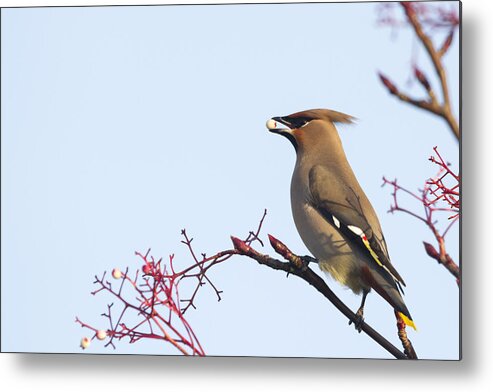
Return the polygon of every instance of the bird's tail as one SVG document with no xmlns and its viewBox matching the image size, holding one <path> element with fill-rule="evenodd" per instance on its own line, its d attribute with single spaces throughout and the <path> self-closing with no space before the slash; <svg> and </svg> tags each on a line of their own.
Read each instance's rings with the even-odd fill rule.
<svg viewBox="0 0 493 392">
<path fill-rule="evenodd" d="M 413 320 L 409 318 L 404 314 L 402 312 L 398 312 L 399 316 L 401 317 L 405 324 L 411 327 L 415 330 L 417 330 L 417 328 Z"/>
<path fill-rule="evenodd" d="M 386 274 L 381 271 L 370 270 L 369 268 L 365 268 L 364 271 L 365 278 L 372 288 L 390 304 L 399 314 L 405 324 L 417 330 L 416 326 L 398 288 L 398 284 L 390 274 Z"/>
</svg>

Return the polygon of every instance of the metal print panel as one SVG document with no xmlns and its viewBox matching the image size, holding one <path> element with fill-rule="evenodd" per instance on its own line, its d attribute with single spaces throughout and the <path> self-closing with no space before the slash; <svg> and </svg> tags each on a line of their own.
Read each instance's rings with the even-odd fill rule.
<svg viewBox="0 0 493 392">
<path fill-rule="evenodd" d="M 460 81 L 460 2 L 432 2 L 280 4 L 2 8 L 1 13 L 1 132 L 2 352 L 138 354 L 171 355 L 460 360 L 460 325 Z"/>
</svg>

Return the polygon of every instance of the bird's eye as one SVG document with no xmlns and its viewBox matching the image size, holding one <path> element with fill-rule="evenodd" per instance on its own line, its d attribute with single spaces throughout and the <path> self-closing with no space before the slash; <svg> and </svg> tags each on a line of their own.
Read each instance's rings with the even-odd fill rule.
<svg viewBox="0 0 493 392">
<path fill-rule="evenodd" d="M 296 118 L 293 122 L 296 128 L 301 128 L 307 125 L 310 121 L 310 119 L 306 118 Z"/>
</svg>

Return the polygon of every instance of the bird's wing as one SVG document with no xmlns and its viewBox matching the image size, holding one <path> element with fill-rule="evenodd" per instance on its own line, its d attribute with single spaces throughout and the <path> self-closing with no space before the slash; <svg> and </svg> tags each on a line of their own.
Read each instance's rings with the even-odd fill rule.
<svg viewBox="0 0 493 392">
<path fill-rule="evenodd" d="M 396 283 L 406 284 L 391 263 L 388 255 L 386 243 L 372 208 L 366 213 L 374 215 L 371 218 L 365 215 L 362 203 L 369 203 L 365 198 L 364 202 L 355 190 L 342 181 L 340 177 L 321 165 L 316 165 L 309 171 L 309 187 L 311 195 L 311 202 L 314 208 L 351 243 L 356 245 L 370 256 L 369 260 L 383 270 L 390 274 Z M 377 222 L 377 227 L 372 227 L 369 221 Z"/>
</svg>

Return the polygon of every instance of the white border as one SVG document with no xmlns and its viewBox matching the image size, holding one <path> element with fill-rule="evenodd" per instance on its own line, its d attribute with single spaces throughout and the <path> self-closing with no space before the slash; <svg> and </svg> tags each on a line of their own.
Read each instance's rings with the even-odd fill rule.
<svg viewBox="0 0 493 392">
<path fill-rule="evenodd" d="M 301 390 L 346 391 L 415 391 L 419 390 L 482 391 L 493 386 L 491 328 L 493 322 L 491 314 L 493 267 L 490 233 L 493 188 L 492 169 L 493 128 L 491 124 L 493 51 L 491 51 L 493 2 L 481 0 L 463 0 L 463 131 L 463 173 L 465 180 L 463 184 L 463 236 L 462 259 L 464 267 L 463 314 L 463 358 L 461 362 L 344 360 L 223 358 L 194 359 L 157 357 L 118 357 L 87 355 L 34 355 L 0 354 L 0 385 L 4 390 L 95 391 L 157 391 L 212 390 L 216 392 L 241 390 L 297 391 Z M 0 1 L 0 6 L 91 5 L 192 4 L 207 3 L 201 0 L 187 1 L 50 1 Z M 230 3 L 235 2 L 217 0 L 213 3 Z M 437 322 L 440 322 L 439 312 L 437 308 Z"/>
</svg>

